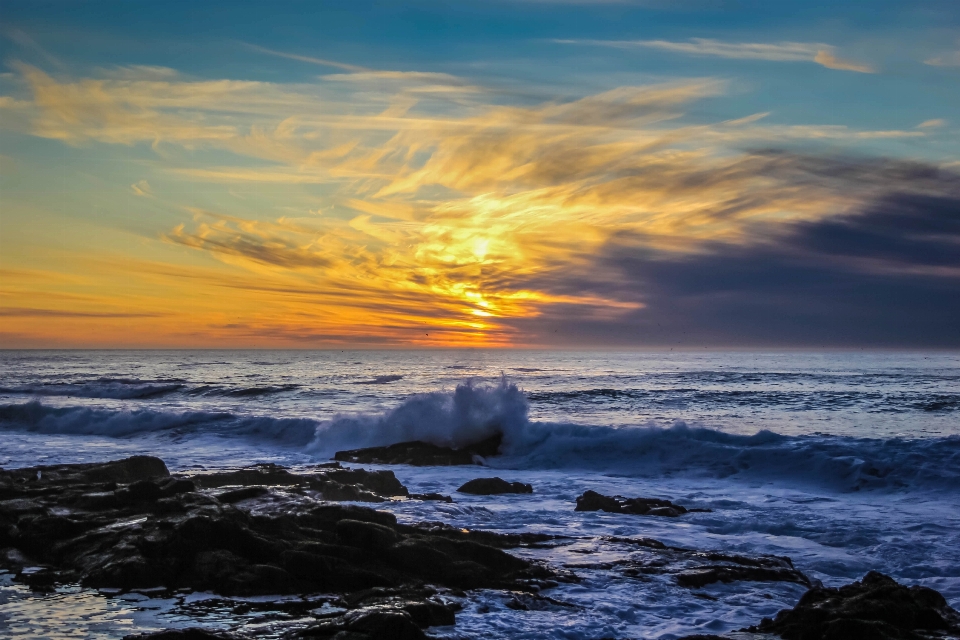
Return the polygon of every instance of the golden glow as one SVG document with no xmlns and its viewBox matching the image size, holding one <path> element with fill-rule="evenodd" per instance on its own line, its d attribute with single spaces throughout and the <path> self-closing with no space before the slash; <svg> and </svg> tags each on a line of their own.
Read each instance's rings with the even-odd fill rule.
<svg viewBox="0 0 960 640">
<path fill-rule="evenodd" d="M 98 78 L 54 78 L 36 67 L 16 65 L 25 94 L 0 97 L 3 125 L 20 133 L 57 141 L 104 161 L 83 168 L 96 189 L 72 191 L 60 206 L 5 202 L 0 302 L 4 346 L 166 346 L 511 345 L 528 343 L 513 321 L 535 317 L 562 306 L 588 317 L 612 317 L 641 308 L 642 291 L 627 296 L 579 293 L 562 285 L 563 277 L 598 268 L 591 260 L 611 238 L 627 233 L 663 250 L 695 251 L 703 240 L 737 240 L 751 223 L 818 218 L 844 209 L 858 194 L 786 181 L 782 174 L 759 171 L 754 159 L 728 149 L 787 139 L 923 136 L 925 131 L 853 131 L 843 127 L 787 127 L 762 124 L 764 113 L 712 125 L 682 124 L 683 109 L 694 101 L 725 92 L 724 82 L 707 79 L 617 89 L 575 100 L 524 106 L 501 104 L 501 95 L 447 74 L 382 72 L 350 67 L 308 85 L 185 79 L 172 69 L 136 67 L 108 71 Z M 83 219 L 81 212 L 112 211 L 110 222 Z M 124 178 L 114 191 L 108 180 L 116 172 Z"/>
</svg>

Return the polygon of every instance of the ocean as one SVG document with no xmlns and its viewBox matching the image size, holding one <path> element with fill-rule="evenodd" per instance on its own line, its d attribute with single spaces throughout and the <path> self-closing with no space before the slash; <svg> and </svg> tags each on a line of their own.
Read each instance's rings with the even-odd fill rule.
<svg viewBox="0 0 960 640">
<path fill-rule="evenodd" d="M 508 596 L 494 591 L 469 593 L 455 627 L 431 629 L 434 636 L 454 638 L 645 638 L 669 640 L 691 633 L 723 633 L 749 625 L 795 604 L 805 587 L 790 583 L 718 583 L 695 591 L 654 576 L 630 578 L 607 570 L 619 552 L 603 538 L 640 536 L 691 549 L 787 556 L 810 578 L 835 587 L 876 569 L 905 583 L 932 586 L 960 609 L 960 354 L 908 352 L 599 352 L 496 350 L 346 351 L 0 351 L 0 467 L 108 460 L 143 453 L 162 457 L 173 472 L 272 462 L 295 467 L 329 460 L 336 451 L 413 440 L 458 447 L 501 431 L 504 455 L 486 460 L 489 467 L 390 467 L 412 492 L 454 494 L 455 503 L 399 501 L 382 505 L 404 522 L 437 521 L 465 528 L 510 532 L 527 531 L 576 536 L 572 544 L 516 552 L 574 570 L 582 581 L 553 588 L 549 595 L 565 605 L 520 612 L 505 606 Z M 139 594 L 105 594 L 69 585 L 41 596 L 0 573 L 0 628 L 22 637 L 119 638 L 133 630 L 198 625 L 255 632 L 257 621 L 215 606 L 201 607 L 203 593 L 172 599 Z M 608 495 L 659 497 L 709 511 L 674 519 L 573 511 L 576 497 L 589 488 Z M 453 493 L 464 480 L 493 475 L 534 485 L 533 495 L 471 496 Z"/>
</svg>

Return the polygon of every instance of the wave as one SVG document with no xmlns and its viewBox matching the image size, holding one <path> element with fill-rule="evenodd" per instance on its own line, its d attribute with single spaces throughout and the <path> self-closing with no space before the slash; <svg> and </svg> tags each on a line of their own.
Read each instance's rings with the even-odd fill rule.
<svg viewBox="0 0 960 640">
<path fill-rule="evenodd" d="M 793 411 L 825 410 L 836 411 L 857 407 L 868 411 L 895 413 L 906 411 L 945 412 L 960 410 L 960 394 L 910 392 L 888 393 L 873 391 L 849 391 L 819 390 L 815 393 L 801 390 L 791 391 L 757 390 L 711 390 L 689 387 L 650 389 L 618 389 L 605 387 L 574 390 L 536 392 L 528 395 L 529 401 L 546 404 L 586 403 L 590 404 L 631 401 L 636 408 L 671 408 L 706 405 L 710 406 L 773 407 Z"/>
<path fill-rule="evenodd" d="M 340 450 L 421 440 L 444 446 L 462 447 L 500 432 L 503 436 L 502 456 L 488 461 L 492 466 L 529 469 L 582 469 L 617 475 L 645 477 L 694 477 L 812 485 L 839 491 L 868 489 L 960 491 L 960 437 L 875 439 L 820 435 L 786 436 L 764 430 L 752 435 L 739 435 L 679 422 L 667 427 L 649 424 L 631 427 L 612 427 L 530 421 L 528 417 L 529 400 L 517 386 L 503 379 L 497 386 L 463 383 L 454 390 L 413 395 L 385 414 L 340 415 L 328 420 L 298 419 L 196 411 L 111 410 L 85 407 L 49 407 L 35 400 L 24 404 L 0 405 L 0 428 L 38 432 L 123 437 L 162 433 L 177 435 L 208 434 L 229 438 L 246 437 L 255 446 L 293 447 L 322 459 Z"/>
<path fill-rule="evenodd" d="M 36 433 L 101 436 L 122 438 L 148 434 L 164 433 L 176 436 L 188 434 L 210 434 L 231 437 L 239 436 L 300 446 L 310 445 L 315 439 L 317 422 L 309 419 L 279 418 L 260 416 L 240 416 L 227 412 L 189 411 L 178 412 L 143 409 L 116 410 L 86 407 L 51 407 L 34 400 L 23 404 L 0 405 L 0 429 L 23 430 Z"/>
<path fill-rule="evenodd" d="M 384 375 L 376 376 L 371 379 L 354 382 L 356 384 L 387 384 L 401 380 L 405 376 L 393 374 L 394 375 Z"/>
<path fill-rule="evenodd" d="M 203 386 L 187 391 L 191 395 L 220 396 L 226 397 L 239 398 L 258 397 L 278 394 L 297 390 L 301 386 L 296 384 L 284 384 L 286 385 L 244 387 L 238 388 L 227 388 L 215 386 Z"/>
<path fill-rule="evenodd" d="M 90 382 L 30 384 L 13 387 L 0 387 L 0 394 L 52 397 L 68 397 L 92 399 L 131 400 L 147 400 L 159 398 L 178 393 L 195 396 L 218 396 L 238 398 L 257 397 L 288 392 L 299 389 L 300 385 L 294 384 L 232 388 L 213 385 L 190 386 L 185 381 L 177 379 L 153 381 L 103 378 Z"/>
<path fill-rule="evenodd" d="M 177 392 L 185 388 L 183 381 L 177 380 L 147 382 L 136 380 L 105 378 L 90 382 L 25 385 L 14 387 L 0 387 L 0 393 L 17 395 L 54 396 L 99 399 L 134 400 L 158 398 Z"/>
</svg>

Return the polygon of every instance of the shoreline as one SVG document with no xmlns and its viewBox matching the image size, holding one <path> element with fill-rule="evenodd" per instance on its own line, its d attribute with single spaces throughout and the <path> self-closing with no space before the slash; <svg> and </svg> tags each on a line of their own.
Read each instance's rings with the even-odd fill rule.
<svg viewBox="0 0 960 640">
<path fill-rule="evenodd" d="M 513 611 L 571 610 L 581 605 L 556 597 L 560 585 L 592 580 L 579 574 L 604 572 L 641 583 L 651 577 L 668 578 L 698 598 L 711 597 L 695 590 L 711 583 L 734 585 L 759 581 L 800 583 L 815 590 L 822 588 L 794 568 L 789 558 L 722 553 L 671 546 L 651 538 L 582 535 L 512 534 L 454 527 L 435 522 L 404 524 L 391 512 L 375 509 L 388 504 L 393 512 L 426 500 L 452 500 L 444 494 L 412 495 L 391 470 L 368 471 L 327 462 L 305 471 L 270 465 L 172 475 L 158 458 L 136 457 L 104 464 L 66 465 L 0 471 L 0 518 L 4 519 L 1 563 L 20 582 L 40 592 L 79 583 L 115 596 L 139 592 L 155 599 L 208 591 L 226 599 L 285 595 L 301 599 L 296 606 L 281 600 L 261 605 L 260 616 L 275 619 L 273 637 L 330 637 L 339 632 L 367 633 L 370 638 L 393 637 L 370 621 L 358 623 L 355 619 L 388 611 L 389 624 L 405 625 L 414 638 L 419 633 L 458 637 L 457 614 L 477 596 L 495 594 Z M 679 522 L 687 510 L 679 504 L 639 504 L 611 498 L 596 508 L 617 513 L 619 518 L 656 518 Z M 539 549 L 561 549 L 582 553 L 586 562 L 557 565 L 533 558 Z M 590 546 L 620 550 L 620 560 L 596 563 Z M 476 476 L 491 476 L 489 468 L 473 467 Z M 501 495 L 485 495 L 492 501 L 511 499 Z M 945 619 L 954 615 L 942 600 Z"/>
</svg>

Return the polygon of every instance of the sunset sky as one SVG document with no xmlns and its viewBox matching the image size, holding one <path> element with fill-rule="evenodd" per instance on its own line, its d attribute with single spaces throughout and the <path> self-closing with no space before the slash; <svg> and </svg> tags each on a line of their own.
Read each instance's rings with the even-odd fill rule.
<svg viewBox="0 0 960 640">
<path fill-rule="evenodd" d="M 607 2 L 532 0 L 249 2 L 51 2 L 2 0 L 0 21 L 0 347 L 337 347 L 498 346 L 537 347 L 960 347 L 960 4 L 955 1 L 663 0 Z"/>
</svg>

